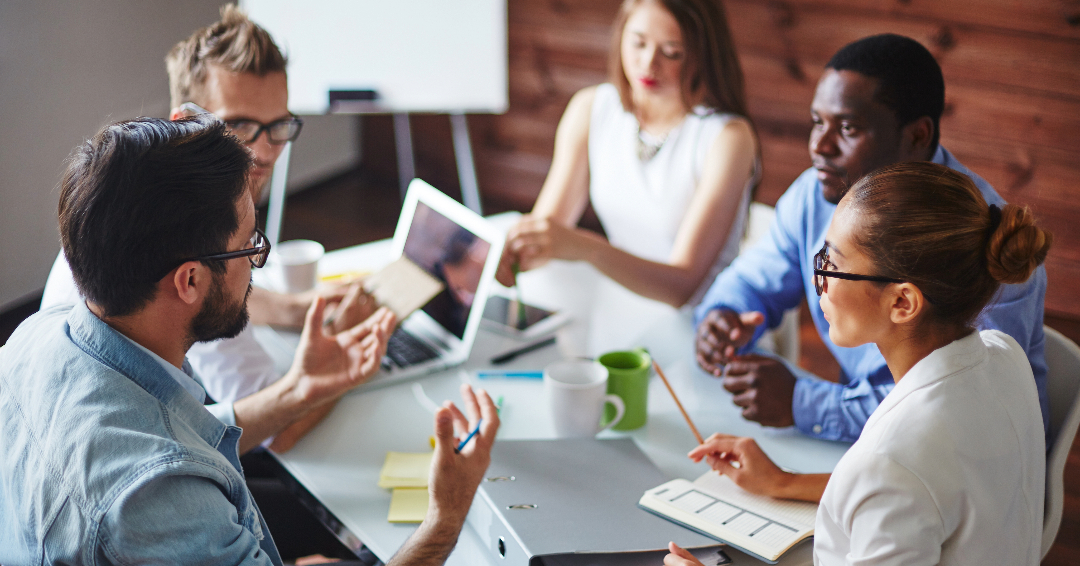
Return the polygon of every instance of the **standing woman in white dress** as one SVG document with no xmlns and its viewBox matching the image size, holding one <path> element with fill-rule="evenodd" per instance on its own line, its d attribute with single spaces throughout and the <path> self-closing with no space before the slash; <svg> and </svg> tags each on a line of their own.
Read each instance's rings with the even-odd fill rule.
<svg viewBox="0 0 1080 566">
<path fill-rule="evenodd" d="M 997 330 L 974 331 L 974 321 L 1004 283 L 1022 283 L 1045 260 L 1052 236 L 1037 227 L 1028 209 L 1013 205 L 989 206 L 966 175 L 930 162 L 910 162 L 882 168 L 857 182 L 839 203 L 815 263 L 815 282 L 833 343 L 845 347 L 876 343 L 897 383 L 874 412 L 859 437 L 830 474 L 797 474 L 783 471 L 770 461 L 753 439 L 714 435 L 688 455 L 696 461 L 704 460 L 749 492 L 819 503 L 814 536 L 814 564 L 928 565 L 933 564 L 1001 564 L 1037 566 L 1041 553 L 1045 471 L 1044 427 L 1032 370 L 1023 349 L 1009 336 Z M 672 543 L 665 566 L 700 565 L 693 557 Z"/>
<path fill-rule="evenodd" d="M 527 271 L 553 258 L 587 261 L 621 285 L 641 295 L 676 306 L 696 303 L 719 271 L 734 259 L 743 233 L 751 191 L 759 176 L 758 141 L 747 116 L 742 74 L 720 0 L 626 0 L 618 13 L 610 57 L 610 82 L 581 90 L 572 97 L 557 129 L 552 165 L 533 210 L 510 230 L 498 279 L 507 286 L 514 284 L 514 267 Z M 608 237 L 575 227 L 590 201 Z"/>
</svg>

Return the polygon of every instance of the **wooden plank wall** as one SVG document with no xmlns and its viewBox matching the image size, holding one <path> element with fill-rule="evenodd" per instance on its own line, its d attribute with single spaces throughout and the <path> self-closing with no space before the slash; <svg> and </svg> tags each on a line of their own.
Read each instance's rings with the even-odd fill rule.
<svg viewBox="0 0 1080 566">
<path fill-rule="evenodd" d="M 824 64 L 837 49 L 858 38 L 881 32 L 901 33 L 919 40 L 937 56 L 945 74 L 947 103 L 942 125 L 942 142 L 964 163 L 991 182 L 1008 201 L 1031 206 L 1044 225 L 1055 233 L 1056 243 L 1047 262 L 1050 284 L 1046 299 L 1047 311 L 1080 319 L 1080 147 L 1080 0 L 727 0 L 727 11 L 747 80 L 750 110 L 762 140 L 765 174 L 757 199 L 772 204 L 809 162 L 806 146 L 809 129 L 809 103 Z M 550 163 L 555 127 L 569 98 L 577 89 L 604 81 L 611 22 L 620 2 L 616 0 L 509 0 L 509 112 L 498 116 L 469 116 L 481 191 L 487 211 L 531 208 Z M 428 116 L 413 121 L 418 171 L 440 186 L 456 192 L 458 186 L 445 117 Z M 367 142 L 364 159 L 392 177 L 393 160 L 389 119 L 372 119 L 365 134 Z"/>
</svg>

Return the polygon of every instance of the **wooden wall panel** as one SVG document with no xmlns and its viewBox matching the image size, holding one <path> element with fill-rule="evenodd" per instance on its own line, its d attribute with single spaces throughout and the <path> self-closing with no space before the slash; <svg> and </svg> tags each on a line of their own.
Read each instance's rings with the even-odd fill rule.
<svg viewBox="0 0 1080 566">
<path fill-rule="evenodd" d="M 809 104 L 824 64 L 842 45 L 867 35 L 892 31 L 918 39 L 938 58 L 946 78 L 946 113 L 942 120 L 942 143 L 969 167 L 992 183 L 1008 201 L 1030 206 L 1057 238 L 1047 265 L 1050 281 L 1046 305 L 1051 312 L 1080 318 L 1080 198 L 1080 0 L 727 0 L 728 15 L 746 76 L 750 111 L 761 137 L 765 174 L 756 198 L 771 205 L 808 165 Z M 604 81 L 612 21 L 620 3 L 616 0 L 509 0 L 509 112 L 500 116 L 478 115 L 469 118 L 485 210 L 529 209 L 540 189 L 550 162 L 556 125 L 571 95 L 581 88 Z M 445 116 L 414 121 L 418 169 L 438 176 L 450 193 L 458 190 Z M 393 153 L 383 145 L 371 155 L 392 171 Z M 364 135 L 379 135 L 378 127 Z"/>
<path fill-rule="evenodd" d="M 727 3 L 732 29 L 741 54 L 751 51 L 798 64 L 803 72 L 817 72 L 839 47 L 865 36 L 885 32 L 898 33 L 919 40 L 933 52 L 942 66 L 948 86 L 958 80 L 968 80 L 1035 90 L 1043 90 L 1076 98 L 1080 75 L 1077 54 L 1080 37 L 1062 38 L 1010 30 L 1007 25 L 995 28 L 915 18 L 833 5 L 829 2 L 805 3 L 779 1 L 733 0 Z"/>
<path fill-rule="evenodd" d="M 775 3 L 795 7 L 801 11 L 823 8 L 848 11 L 856 11 L 947 24 L 971 25 L 1000 28 L 1012 31 L 1023 31 L 1065 38 L 1080 38 L 1080 2 L 1072 0 L 1043 1 L 1009 0 L 831 0 L 824 2 L 818 0 L 789 0 Z"/>
</svg>

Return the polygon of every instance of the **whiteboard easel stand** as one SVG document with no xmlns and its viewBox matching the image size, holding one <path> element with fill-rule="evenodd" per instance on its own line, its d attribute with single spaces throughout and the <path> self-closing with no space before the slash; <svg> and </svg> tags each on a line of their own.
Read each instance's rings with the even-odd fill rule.
<svg viewBox="0 0 1080 566">
<path fill-rule="evenodd" d="M 449 113 L 455 157 L 464 205 L 478 214 L 482 213 L 475 167 L 465 114 L 460 112 Z M 278 245 L 280 238 L 292 142 L 287 142 L 275 164 L 271 182 L 266 228 L 265 232 L 268 240 L 272 247 Z M 395 143 L 398 166 L 400 196 L 403 202 L 410 182 L 415 176 L 415 164 L 410 122 L 408 113 L 393 113 Z"/>
<path fill-rule="evenodd" d="M 400 199 L 404 202 L 409 183 L 415 176 L 415 164 L 410 122 L 408 113 L 393 113 L 393 121 L 399 181 Z"/>
<path fill-rule="evenodd" d="M 465 114 L 460 112 L 450 113 L 450 118 L 453 141 L 461 189 L 463 204 L 478 214 L 482 215 L 475 165 Z"/>
<path fill-rule="evenodd" d="M 463 204 L 478 214 L 482 213 L 474 160 L 465 113 L 452 111 L 449 115 L 455 156 L 462 196 Z M 398 168 L 400 194 L 403 203 L 410 182 L 415 176 L 415 165 L 410 123 L 408 113 L 394 113 L 393 117 Z"/>
</svg>

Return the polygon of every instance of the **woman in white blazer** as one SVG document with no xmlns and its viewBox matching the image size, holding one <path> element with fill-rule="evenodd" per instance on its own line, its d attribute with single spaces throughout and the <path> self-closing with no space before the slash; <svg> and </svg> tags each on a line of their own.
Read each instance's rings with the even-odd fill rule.
<svg viewBox="0 0 1080 566">
<path fill-rule="evenodd" d="M 988 206 L 968 177 L 930 162 L 912 162 L 880 169 L 855 184 L 840 202 L 815 264 L 815 282 L 833 343 L 846 347 L 876 343 L 898 384 L 869 419 L 862 434 L 830 474 L 795 474 L 778 469 L 752 439 L 715 434 L 689 454 L 749 491 L 775 497 L 819 502 L 814 541 L 814 564 L 1039 564 L 1043 510 L 1045 454 L 1043 424 L 1031 369 L 1023 351 L 1013 339 L 997 330 L 975 332 L 973 323 L 1002 283 L 1022 283 L 1045 258 L 1052 236 L 1037 227 L 1029 210 L 1014 205 Z M 673 543 L 664 565 L 681 566 L 700 564 Z"/>
</svg>

